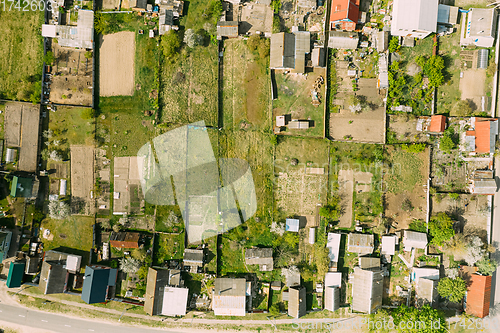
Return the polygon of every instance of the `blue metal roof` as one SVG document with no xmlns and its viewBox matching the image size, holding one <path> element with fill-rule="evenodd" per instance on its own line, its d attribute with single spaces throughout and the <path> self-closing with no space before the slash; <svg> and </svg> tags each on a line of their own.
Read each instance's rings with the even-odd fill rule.
<svg viewBox="0 0 500 333">
<path fill-rule="evenodd" d="M 96 303 L 101 303 L 106 301 L 107 294 L 108 290 L 108 286 L 114 286 L 116 280 L 117 270 L 109 268 L 87 266 L 85 270 L 84 280 L 82 290 L 82 294 L 81 296 L 82 300 L 89 304 Z"/>
</svg>

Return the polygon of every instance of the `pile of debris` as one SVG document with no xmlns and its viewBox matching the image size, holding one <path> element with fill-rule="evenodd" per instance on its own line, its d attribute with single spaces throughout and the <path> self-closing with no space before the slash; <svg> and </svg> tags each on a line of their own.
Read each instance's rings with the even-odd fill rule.
<svg viewBox="0 0 500 333">
<path fill-rule="evenodd" d="M 324 80 L 323 76 L 319 76 L 314 83 L 313 89 L 311 91 L 312 102 L 313 106 L 317 107 L 319 106 L 321 102 L 320 97 L 321 99 L 320 93 L 321 85 L 324 84 Z"/>
</svg>

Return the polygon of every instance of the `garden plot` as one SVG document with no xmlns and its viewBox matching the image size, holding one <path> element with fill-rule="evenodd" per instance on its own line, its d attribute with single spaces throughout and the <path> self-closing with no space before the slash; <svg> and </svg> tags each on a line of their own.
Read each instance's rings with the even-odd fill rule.
<svg viewBox="0 0 500 333">
<path fill-rule="evenodd" d="M 123 31 L 117 33 L 103 36 L 100 45 L 100 62 L 99 66 L 100 70 L 99 80 L 100 96 L 122 96 L 120 95 L 131 96 L 134 94 L 135 84 L 134 78 L 135 72 L 134 73 L 135 45 L 135 32 Z"/>
<path fill-rule="evenodd" d="M 451 109 L 456 102 L 461 98 L 459 86 L 460 80 L 460 74 L 464 59 L 460 56 L 462 51 L 460 45 L 460 32 L 456 32 L 449 35 L 439 37 L 438 54 L 444 58 L 445 64 L 445 83 L 438 88 L 436 96 L 437 98 L 436 110 L 439 112 L 445 112 Z"/>
<path fill-rule="evenodd" d="M 253 34 L 257 32 L 271 33 L 273 24 L 273 9 L 269 6 L 265 4 L 257 3 L 252 3 L 241 7 L 241 22 L 239 30 L 240 30 L 240 34 Z"/>
<path fill-rule="evenodd" d="M 95 208 L 94 197 L 92 193 L 94 189 L 94 148 L 91 146 L 80 146 L 74 145 L 70 147 L 71 165 L 71 191 L 72 195 L 71 204 L 71 210 L 73 214 L 77 214 L 90 215 L 94 214 Z"/>
<path fill-rule="evenodd" d="M 96 158 L 95 162 L 96 166 L 96 183 L 95 194 L 98 211 L 98 214 L 105 215 L 109 215 L 110 211 L 111 190 L 110 185 L 110 160 L 106 158 L 106 151 L 102 149 L 96 149 L 95 152 Z"/>
<path fill-rule="evenodd" d="M 343 90 L 348 89 L 345 85 L 346 80 L 341 80 L 339 87 L 339 94 L 336 96 L 345 96 L 345 99 L 336 101 L 342 105 L 340 113 L 331 113 L 329 121 L 329 135 L 333 140 L 340 141 L 348 141 L 372 143 L 385 143 L 385 110 L 383 102 L 384 96 L 380 95 L 377 86 L 377 79 L 370 79 L 360 78 L 358 82 L 359 91 L 355 94 L 358 98 L 355 102 L 363 108 L 357 113 L 350 111 L 349 106 L 352 94 L 342 94 Z M 338 68 L 337 73 L 341 75 L 342 69 Z M 345 67 L 344 71 L 348 70 Z"/>
<path fill-rule="evenodd" d="M 40 109 L 38 105 L 31 105 L 27 103 L 7 103 L 5 106 L 5 138 L 7 147 L 20 148 L 18 167 L 18 171 L 35 172 L 37 167 L 38 155 L 39 128 L 40 124 Z"/>
<path fill-rule="evenodd" d="M 394 114 L 388 115 L 388 124 L 387 143 L 406 142 L 429 142 L 429 136 L 423 132 L 417 130 L 418 117 L 411 114 L 406 113 L 404 114 Z"/>
<path fill-rule="evenodd" d="M 83 50 L 62 47 L 56 43 L 52 43 L 52 51 L 54 55 L 54 66 L 51 66 L 51 75 L 50 95 L 49 100 L 54 103 L 80 105 L 88 106 L 92 105 L 92 87 L 93 83 L 92 72 L 92 55 Z"/>
<path fill-rule="evenodd" d="M 306 74 L 301 74 L 291 73 L 285 74 L 285 70 L 274 70 L 274 77 L 277 91 L 277 95 L 273 103 L 273 117 L 285 115 L 292 120 L 301 120 L 308 121 L 309 125 L 308 129 L 291 129 L 288 127 L 280 134 L 285 134 L 303 136 L 324 137 L 324 109 L 325 90 L 326 68 L 314 68 L 314 71 Z M 313 105 L 313 89 L 317 90 L 318 102 L 317 106 Z"/>
<path fill-rule="evenodd" d="M 113 191 L 113 214 L 134 215 L 139 213 L 144 203 L 140 181 L 138 165 L 138 159 L 135 155 L 134 157 L 115 157 L 113 168 L 114 172 Z"/>
<path fill-rule="evenodd" d="M 275 196 L 276 205 L 289 215 L 295 214 L 305 216 L 309 221 L 314 219 L 317 205 L 326 203 L 328 183 L 328 158 L 329 148 L 328 143 L 322 140 L 314 139 L 307 139 L 291 138 L 281 139 L 276 149 L 275 162 L 276 187 Z M 306 172 L 309 167 L 324 169 L 322 174 L 313 174 Z"/>
<path fill-rule="evenodd" d="M 253 54 L 242 39 L 228 39 L 224 44 L 223 100 L 224 127 L 236 129 L 245 128 L 252 126 L 262 128 L 271 126 L 270 91 L 270 81 L 267 66 L 270 57 L 262 58 Z"/>
<path fill-rule="evenodd" d="M 469 101 L 473 110 L 488 112 L 488 99 L 486 95 L 486 70 L 482 69 L 467 69 L 462 72 L 463 76 L 460 80 L 460 85 L 461 99 Z"/>
<path fill-rule="evenodd" d="M 392 219 L 398 223 L 396 229 L 406 229 L 413 219 L 425 219 L 427 203 L 426 202 L 426 187 L 428 175 L 429 161 L 429 154 L 428 149 L 420 153 L 412 153 L 404 151 L 398 147 L 388 147 L 391 168 L 384 173 L 383 181 L 387 191 L 385 198 L 387 206 L 385 214 L 388 218 Z M 405 201 L 410 203 L 410 205 L 404 206 Z"/>
<path fill-rule="evenodd" d="M 486 239 L 487 235 L 487 224 L 488 216 L 491 215 L 491 211 L 488 205 L 488 196 L 482 195 L 461 194 L 449 193 L 438 193 L 432 196 L 432 214 L 434 215 L 440 212 L 446 212 L 454 220 L 459 221 L 458 230 L 466 234 L 473 234 Z"/>
</svg>

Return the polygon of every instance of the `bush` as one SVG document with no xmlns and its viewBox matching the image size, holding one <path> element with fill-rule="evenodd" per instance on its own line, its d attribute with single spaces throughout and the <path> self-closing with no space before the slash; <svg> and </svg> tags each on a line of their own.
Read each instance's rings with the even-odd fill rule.
<svg viewBox="0 0 500 333">
<path fill-rule="evenodd" d="M 85 108 L 87 109 L 82 110 L 80 114 L 81 118 L 84 119 L 90 119 L 95 117 L 95 113 L 94 109 L 89 108 Z"/>
<path fill-rule="evenodd" d="M 278 15 L 274 15 L 273 18 L 273 22 L 272 31 L 273 33 L 277 33 L 281 32 L 281 24 L 280 17 Z"/>
<path fill-rule="evenodd" d="M 52 51 L 47 51 L 43 58 L 43 62 L 48 65 L 52 65 L 54 63 L 55 59 L 54 55 Z"/>
<path fill-rule="evenodd" d="M 175 55 L 178 51 L 181 45 L 181 40 L 179 34 L 173 30 L 169 30 L 162 38 L 161 41 L 163 52 L 165 58 L 169 58 Z"/>
<path fill-rule="evenodd" d="M 478 266 L 478 271 L 483 275 L 492 275 L 494 271 L 495 272 L 497 267 L 497 263 L 495 261 L 485 258 L 475 263 L 477 268 Z"/>
<path fill-rule="evenodd" d="M 431 243 L 438 245 L 443 245 L 447 241 L 451 239 L 455 234 L 453 227 L 453 221 L 445 212 L 441 212 L 431 218 L 429 225 L 429 232 L 432 237 Z"/>
<path fill-rule="evenodd" d="M 472 113 L 472 109 L 468 101 L 464 100 L 458 100 L 453 106 L 451 110 L 452 114 L 459 117 L 463 117 L 470 116 Z"/>
<path fill-rule="evenodd" d="M 393 36 L 390 41 L 389 44 L 388 49 L 390 53 L 398 52 L 401 46 L 399 44 L 399 38 L 395 36 Z"/>
<path fill-rule="evenodd" d="M 421 220 L 413 220 L 409 225 L 409 229 L 413 231 L 426 233 L 427 231 L 426 225 L 425 221 Z"/>
<path fill-rule="evenodd" d="M 423 152 L 426 148 L 426 144 L 422 143 L 417 143 L 415 144 L 404 144 L 402 145 L 402 149 L 408 152 L 414 153 L 418 153 Z"/>
<path fill-rule="evenodd" d="M 402 210 L 409 212 L 413 210 L 413 207 L 410 199 L 406 198 L 408 199 L 405 199 L 402 203 L 402 207 L 401 205 Z"/>
<path fill-rule="evenodd" d="M 187 29 L 184 36 L 184 42 L 188 47 L 193 48 L 198 45 L 202 44 L 203 40 L 203 36 L 202 36 L 199 34 L 195 33 L 193 29 Z"/>
<path fill-rule="evenodd" d="M 437 289 L 440 296 L 446 298 L 452 302 L 460 302 L 464 297 L 467 290 L 467 287 L 465 282 L 462 278 L 458 277 L 454 279 L 448 278 L 450 277 L 445 277 L 439 281 Z"/>
</svg>

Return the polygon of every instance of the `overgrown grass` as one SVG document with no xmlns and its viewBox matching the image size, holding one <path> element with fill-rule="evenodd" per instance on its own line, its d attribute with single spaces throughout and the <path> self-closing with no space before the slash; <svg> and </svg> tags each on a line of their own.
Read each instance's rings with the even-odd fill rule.
<svg viewBox="0 0 500 333">
<path fill-rule="evenodd" d="M 439 38 L 439 52 L 445 62 L 446 73 L 445 78 L 445 83 L 437 89 L 437 109 L 439 113 L 448 113 L 455 102 L 461 99 L 461 93 L 459 87 L 461 67 L 461 59 L 460 54 L 461 48 L 459 44 L 460 39 L 460 35 L 458 32 L 450 35 L 443 36 Z"/>
<path fill-rule="evenodd" d="M 392 166 L 392 171 L 386 175 L 387 189 L 390 192 L 396 194 L 406 191 L 411 192 L 417 184 L 419 184 L 424 180 L 420 169 L 423 164 L 421 157 L 428 153 L 426 151 L 420 154 L 408 153 L 398 148 L 393 151 L 390 156 L 390 162 Z"/>
<path fill-rule="evenodd" d="M 40 29 L 43 22 L 43 11 L 19 11 L 14 9 L 9 11 L 1 9 L 0 14 L 0 45 L 3 45 L 0 49 L 0 98 L 29 101 L 32 94 L 38 95 L 38 100 L 41 93 L 41 76 L 42 72 L 43 40 L 40 33 Z M 6 10 L 10 7 L 10 2 L 5 2 Z"/>
<path fill-rule="evenodd" d="M 155 253 L 154 258 L 153 265 L 161 265 L 165 260 L 178 259 L 182 259 L 184 250 L 184 232 L 177 234 L 162 234 L 158 233 L 155 237 L 154 252 Z"/>
<path fill-rule="evenodd" d="M 178 206 L 157 206 L 155 230 L 163 232 L 181 232 L 184 228 L 184 224 L 180 210 Z M 174 222 L 177 220 L 177 223 Z"/>
<path fill-rule="evenodd" d="M 85 119 L 82 117 L 82 113 L 89 109 L 84 108 L 70 107 L 64 107 L 60 106 L 55 113 L 50 111 L 49 118 L 49 129 L 53 131 L 53 137 L 51 140 L 67 141 L 68 145 L 93 144 L 94 140 L 94 131 L 95 127 L 93 118 Z"/>
</svg>

